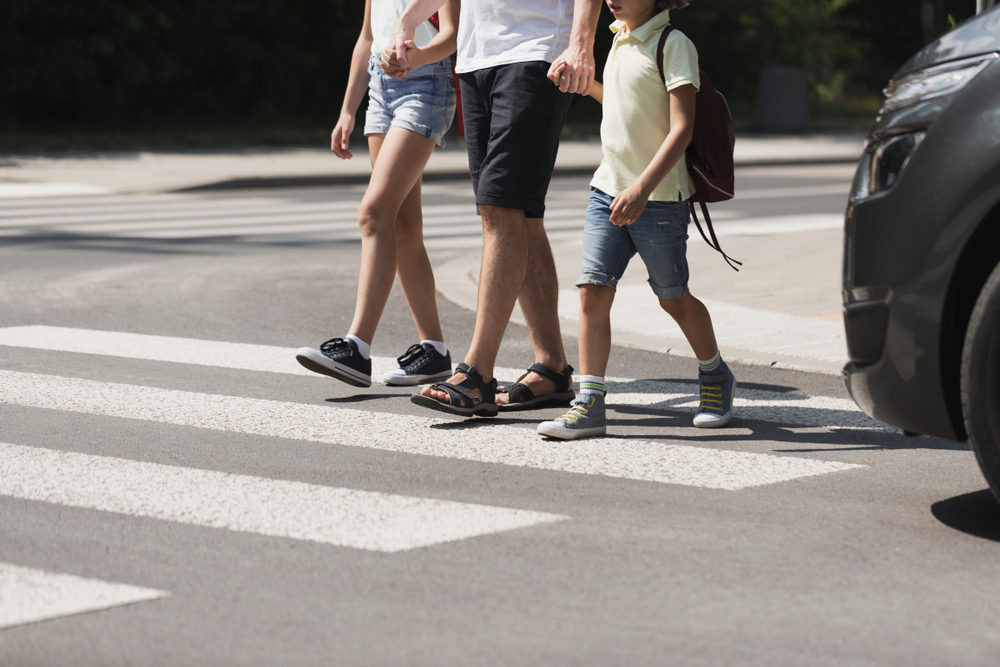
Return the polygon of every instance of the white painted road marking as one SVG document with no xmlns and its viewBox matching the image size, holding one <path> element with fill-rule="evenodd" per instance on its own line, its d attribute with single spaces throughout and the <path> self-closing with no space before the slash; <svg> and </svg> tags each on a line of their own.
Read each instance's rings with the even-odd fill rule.
<svg viewBox="0 0 1000 667">
<path fill-rule="evenodd" d="M 30 500 L 249 533 L 316 542 L 358 549 L 391 553 L 563 520 L 568 517 L 538 512 L 333 487 L 100 456 L 0 443 L 0 495 Z"/>
<path fill-rule="evenodd" d="M 497 424 L 456 424 L 454 428 L 432 428 L 442 420 L 424 417 L 181 391 L 38 374 L 0 371 L 0 403 L 140 420 L 231 432 L 539 469 L 708 488 L 734 490 L 863 467 L 845 463 L 627 439 L 599 438 L 567 443 L 553 443 L 541 439 L 532 429 Z"/>
<path fill-rule="evenodd" d="M 112 192 L 109 188 L 87 184 L 77 183 L 51 182 L 37 183 L 0 183 L 0 199 L 35 197 L 49 197 L 105 194 Z"/>
<path fill-rule="evenodd" d="M 154 600 L 168 596 L 168 592 L 64 574 L 54 573 L 0 562 L 0 628 L 4 628 L 124 605 Z"/>
<path fill-rule="evenodd" d="M 7 346 L 207 366 L 251 371 L 303 375 L 325 382 L 330 380 L 305 369 L 294 360 L 294 348 L 108 331 L 45 326 L 0 327 L 0 346 Z M 764 391 L 740 388 L 735 401 L 740 418 L 810 426 L 834 426 L 840 429 L 890 430 L 886 426 L 864 415 L 851 400 L 838 398 Z M 671 405 L 678 407 L 693 405 L 697 395 L 693 385 L 676 382 L 608 378 L 612 404 Z M 373 377 L 381 377 L 383 373 L 398 366 L 394 357 L 373 357 Z M 499 378 L 517 378 L 524 370 L 497 367 L 496 373 Z M 719 326 L 726 326 L 725 307 L 713 302 L 713 313 L 719 312 Z M 825 332 L 837 325 L 816 320 Z M 662 326 L 663 315 L 657 310 L 657 326 Z M 648 288 L 640 296 L 648 302 Z M 801 326 L 812 326 L 811 320 Z"/>
</svg>

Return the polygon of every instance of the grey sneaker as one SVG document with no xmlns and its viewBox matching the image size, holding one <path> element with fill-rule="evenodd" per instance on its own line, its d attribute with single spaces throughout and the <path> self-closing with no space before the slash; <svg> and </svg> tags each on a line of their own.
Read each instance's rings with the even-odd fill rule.
<svg viewBox="0 0 1000 667">
<path fill-rule="evenodd" d="M 354 386 L 367 387 L 371 386 L 371 360 L 363 358 L 352 340 L 340 338 L 333 338 L 321 344 L 319 350 L 307 347 L 299 348 L 296 353 L 296 358 L 302 366 L 314 372 L 330 376 Z"/>
<path fill-rule="evenodd" d="M 694 426 L 701 428 L 716 428 L 726 426 L 731 420 L 733 413 L 733 397 L 737 385 L 734 375 L 726 364 L 722 362 L 719 368 L 710 373 L 699 372 L 700 404 L 693 421 Z"/>
<path fill-rule="evenodd" d="M 443 356 L 429 343 L 411 345 L 397 360 L 399 367 L 386 372 L 383 376 L 383 382 L 388 385 L 395 386 L 411 386 L 445 380 L 452 376 L 452 366 L 449 351 Z"/>
<path fill-rule="evenodd" d="M 570 409 L 557 419 L 540 423 L 536 429 L 539 434 L 547 437 L 567 440 L 571 440 L 585 437 L 605 435 L 606 431 L 605 397 L 595 394 L 580 394 L 572 401 Z"/>
</svg>

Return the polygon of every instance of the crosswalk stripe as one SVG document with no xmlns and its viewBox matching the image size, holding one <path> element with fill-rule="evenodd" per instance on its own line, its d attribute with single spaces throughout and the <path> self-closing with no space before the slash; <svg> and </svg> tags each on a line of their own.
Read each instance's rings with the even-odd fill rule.
<svg viewBox="0 0 1000 667">
<path fill-rule="evenodd" d="M 108 609 L 113 607 L 155 600 L 170 595 L 164 591 L 46 571 L 0 562 L 0 629 L 77 614 Z"/>
<path fill-rule="evenodd" d="M 562 520 L 568 517 L 538 512 L 342 488 L 114 458 L 0 443 L 0 495 L 200 526 L 329 544 L 357 549 L 392 553 Z"/>
<path fill-rule="evenodd" d="M 200 211 L 194 208 L 188 212 L 156 209 L 137 214 L 83 214 L 72 212 L 49 216 L 20 218 L 0 217 L 0 236 L 18 236 L 43 230 L 65 234 L 110 234 L 149 239 L 202 238 L 215 236 L 319 233 L 328 234 L 341 232 L 353 237 L 358 237 L 357 203 L 348 207 L 334 207 L 330 205 L 299 205 L 283 207 L 246 208 L 236 205 L 220 211 Z M 470 204 L 425 206 L 423 214 L 425 229 L 440 234 L 474 231 L 478 234 L 479 222 Z M 546 219 L 553 222 L 572 220 L 575 227 L 581 227 L 583 208 L 551 208 Z"/>
<path fill-rule="evenodd" d="M 0 346 L 5 346 L 176 363 L 261 372 L 301 375 L 326 380 L 300 366 L 294 359 L 294 349 L 282 347 L 75 328 L 33 325 L 0 328 Z M 885 426 L 866 416 L 848 399 L 819 396 L 809 396 L 756 389 L 741 389 L 735 401 L 740 417 L 771 422 L 818 426 L 834 423 L 841 429 L 886 430 Z M 624 378 L 607 378 L 612 404 L 665 405 L 676 407 L 692 407 L 697 404 L 696 391 L 692 385 L 678 382 Z M 379 378 L 386 372 L 398 366 L 394 357 L 374 356 L 372 378 Z M 523 370 L 499 367 L 494 371 L 499 378 L 517 378 Z"/>
<path fill-rule="evenodd" d="M 734 490 L 852 469 L 860 466 L 845 463 L 627 439 L 599 438 L 555 444 L 541 439 L 533 430 L 495 423 L 488 426 L 480 423 L 461 423 L 452 428 L 431 428 L 441 420 L 423 417 L 174 390 L 11 371 L 0 371 L 0 403 L 147 421 L 215 430 L 521 467 L 716 489 Z"/>
</svg>

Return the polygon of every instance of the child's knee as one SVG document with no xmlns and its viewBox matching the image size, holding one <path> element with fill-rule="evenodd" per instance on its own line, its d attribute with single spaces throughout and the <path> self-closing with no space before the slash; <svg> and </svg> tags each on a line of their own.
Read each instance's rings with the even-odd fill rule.
<svg viewBox="0 0 1000 667">
<path fill-rule="evenodd" d="M 659 303 L 662 309 L 674 318 L 681 318 L 685 315 L 690 312 L 695 302 L 695 300 L 688 291 L 683 294 L 673 298 L 660 298 Z"/>
<path fill-rule="evenodd" d="M 600 313 L 610 309 L 614 294 L 614 289 L 606 285 L 590 284 L 583 284 L 579 286 L 581 310 L 584 314 Z"/>
</svg>

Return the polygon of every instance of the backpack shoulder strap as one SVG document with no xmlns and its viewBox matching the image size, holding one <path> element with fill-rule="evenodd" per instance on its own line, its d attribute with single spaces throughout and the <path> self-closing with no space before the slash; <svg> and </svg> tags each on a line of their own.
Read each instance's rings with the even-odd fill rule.
<svg viewBox="0 0 1000 667">
<path fill-rule="evenodd" d="M 661 80 L 665 81 L 665 74 L 663 64 L 663 58 L 665 45 L 670 33 L 674 30 L 673 26 L 668 24 L 661 33 L 658 44 L 656 54 L 657 65 Z"/>
<path fill-rule="evenodd" d="M 697 215 L 695 206 L 693 206 L 694 201 L 692 198 L 690 209 L 691 216 L 694 221 L 697 228 L 702 237 L 709 246 L 721 254 L 730 267 L 739 272 L 739 266 L 742 266 L 742 262 L 731 257 L 723 250 L 712 225 L 711 219 L 705 201 L 698 200 L 705 222 L 705 227 L 709 231 L 707 236 Z M 709 234 L 711 238 L 709 241 Z"/>
</svg>

